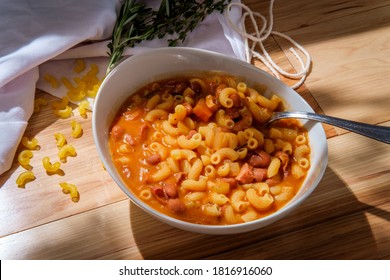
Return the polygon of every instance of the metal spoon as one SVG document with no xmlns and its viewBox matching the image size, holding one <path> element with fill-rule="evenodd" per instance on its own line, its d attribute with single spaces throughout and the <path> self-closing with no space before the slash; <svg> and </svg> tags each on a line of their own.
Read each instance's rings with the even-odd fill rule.
<svg viewBox="0 0 390 280">
<path fill-rule="evenodd" d="M 268 121 L 267 125 L 272 122 L 280 119 L 289 118 L 307 119 L 317 121 L 339 127 L 362 135 L 385 143 L 390 144 L 390 127 L 379 126 L 358 122 L 343 119 L 314 113 L 297 111 L 285 111 L 283 112 L 275 112 Z"/>
</svg>

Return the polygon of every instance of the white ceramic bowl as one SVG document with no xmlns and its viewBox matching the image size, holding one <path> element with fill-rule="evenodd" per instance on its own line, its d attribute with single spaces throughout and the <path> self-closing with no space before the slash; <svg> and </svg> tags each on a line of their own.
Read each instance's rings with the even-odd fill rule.
<svg viewBox="0 0 390 280">
<path fill-rule="evenodd" d="M 241 224 L 221 226 L 200 225 L 186 222 L 172 218 L 153 209 L 132 193 L 122 180 L 113 163 L 108 146 L 109 130 L 113 120 L 120 107 L 129 96 L 142 86 L 157 80 L 171 77 L 181 73 L 197 71 L 222 71 L 240 77 L 245 77 L 246 81 L 250 81 L 264 84 L 284 99 L 287 109 L 312 112 L 313 110 L 301 96 L 281 82 L 265 72 L 249 64 L 234 58 L 208 51 L 188 48 L 160 48 L 133 56 L 124 61 L 113 70 L 105 79 L 101 86 L 96 99 L 93 112 L 93 136 L 100 157 L 106 169 L 118 185 L 136 205 L 163 222 L 178 228 L 199 233 L 214 234 L 230 234 L 246 232 L 266 226 L 284 217 L 304 201 L 313 191 L 320 181 L 327 166 L 328 153 L 326 137 L 321 124 L 302 121 L 308 130 L 311 150 L 311 165 L 308 175 L 298 193 L 286 206 L 273 214 L 258 220 Z"/>
</svg>

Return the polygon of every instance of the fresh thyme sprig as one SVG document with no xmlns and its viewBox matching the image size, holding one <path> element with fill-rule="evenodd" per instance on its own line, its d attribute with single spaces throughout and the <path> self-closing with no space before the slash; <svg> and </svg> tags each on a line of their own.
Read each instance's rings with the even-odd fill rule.
<svg viewBox="0 0 390 280">
<path fill-rule="evenodd" d="M 123 56 L 124 48 L 132 47 L 145 40 L 151 40 L 155 38 L 163 38 L 168 34 L 170 39 L 167 39 L 168 46 L 176 46 L 179 42 L 183 42 L 188 34 L 195 29 L 195 27 L 214 11 L 218 11 L 222 13 L 230 0 L 224 0 L 220 1 L 208 0 L 201 1 L 193 0 L 182 1 L 174 0 L 162 0 L 158 10 L 153 10 L 144 3 L 139 2 L 136 0 L 124 0 L 122 5 L 115 25 L 113 30 L 111 42 L 108 45 L 109 50 L 108 54 L 110 58 L 107 73 L 111 71 L 120 61 Z"/>
</svg>

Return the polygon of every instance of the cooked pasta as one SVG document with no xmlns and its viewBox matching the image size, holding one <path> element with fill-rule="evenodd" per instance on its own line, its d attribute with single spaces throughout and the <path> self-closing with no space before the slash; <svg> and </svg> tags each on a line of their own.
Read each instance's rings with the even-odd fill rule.
<svg viewBox="0 0 390 280">
<path fill-rule="evenodd" d="M 152 182 L 158 182 L 163 180 L 167 178 L 171 175 L 172 172 L 170 168 L 168 163 L 165 161 L 158 164 L 159 169 L 153 174 L 151 176 Z"/>
<path fill-rule="evenodd" d="M 222 212 L 220 208 L 217 204 L 211 204 L 211 203 L 203 206 L 203 211 L 205 214 L 205 215 L 218 217 L 219 216 L 223 213 Z"/>
<path fill-rule="evenodd" d="M 145 189 L 141 191 L 140 194 L 140 198 L 143 200 L 151 200 L 153 197 L 153 195 L 150 189 Z"/>
<path fill-rule="evenodd" d="M 145 86 L 132 95 L 119 112 L 112 125 L 109 144 L 116 167 L 131 190 L 149 205 L 170 216 L 190 222 L 215 225 L 232 224 L 248 222 L 270 215 L 288 203 L 298 191 L 303 182 L 310 166 L 310 148 L 307 131 L 295 120 L 284 120 L 273 123 L 268 127 L 263 126 L 274 111 L 283 110 L 283 102 L 277 95 L 265 89 L 263 85 L 252 85 L 227 75 L 213 73 L 194 77 L 179 77 L 154 82 Z M 138 139 L 130 146 L 126 138 Z M 271 93 L 270 97 L 264 95 L 264 91 Z"/>
</svg>

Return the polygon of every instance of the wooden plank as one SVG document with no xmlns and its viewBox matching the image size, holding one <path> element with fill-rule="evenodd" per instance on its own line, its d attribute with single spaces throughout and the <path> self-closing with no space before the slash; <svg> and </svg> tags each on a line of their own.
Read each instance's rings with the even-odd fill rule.
<svg viewBox="0 0 390 280">
<path fill-rule="evenodd" d="M 312 94 L 326 114 L 368 123 L 379 124 L 389 120 L 390 102 L 390 93 L 387 86 L 390 75 L 390 48 L 386 47 L 390 44 L 390 6 L 373 9 L 364 13 L 364 21 L 361 14 L 351 15 L 331 21 L 305 27 L 287 33 L 304 46 L 312 55 L 313 65 L 312 70 L 306 82 Z M 295 60 L 290 53 L 285 51 L 293 64 Z M 286 51 L 287 48 L 282 41 L 277 41 Z M 343 129 L 336 129 L 338 133 L 345 133 Z"/>
<path fill-rule="evenodd" d="M 364 212 L 359 212 L 326 221 L 307 228 L 303 228 L 281 236 L 276 236 L 269 239 L 263 240 L 236 250 L 232 250 L 206 258 L 209 259 L 305 259 L 355 259 L 359 260 L 364 259 L 389 259 L 390 240 L 387 233 L 390 227 L 382 227 L 383 220 L 379 215 L 380 211 L 385 212 L 390 210 L 389 205 L 383 205 L 384 210 L 377 210 L 375 207 L 371 215 L 365 216 Z M 375 236 L 371 233 L 375 231 Z"/>
<path fill-rule="evenodd" d="M 303 0 L 299 1 L 277 0 L 274 4 L 273 17 L 274 15 L 274 30 L 281 32 L 285 32 L 294 30 L 298 30 L 303 28 L 321 23 L 331 22 L 351 15 L 362 16 L 367 12 L 375 9 L 385 7 L 390 5 L 390 0 L 373 0 L 369 1 L 357 0 L 348 1 L 332 0 L 308 1 Z M 254 11 L 259 12 L 268 18 L 269 18 L 269 5 L 270 1 L 245 0 L 241 1 L 248 6 Z M 343 23 L 348 24 L 348 20 Z M 371 26 L 375 29 L 375 24 Z"/>
<path fill-rule="evenodd" d="M 386 258 L 390 251 L 388 233 L 390 229 L 388 218 L 390 191 L 388 184 L 390 180 L 390 164 L 387 160 L 390 146 L 374 141 L 371 146 L 360 143 L 362 137 L 353 133 L 329 139 L 330 164 L 320 185 L 302 206 L 284 219 L 266 228 L 245 234 L 225 236 L 212 236 L 192 233 L 173 228 L 156 220 L 126 200 L 104 206 L 5 237 L 0 240 L 1 250 L 0 255 L 1 259 L 36 259 L 87 259 L 91 258 L 108 259 L 126 258 L 143 259 L 232 258 L 284 258 L 369 258 Z M 358 159 L 367 158 L 375 159 L 378 165 L 372 165 Z M 265 250 L 260 248 L 277 248 L 281 242 L 286 246 L 280 250 Z M 353 143 L 366 148 L 357 150 Z M 334 250 L 333 241 L 339 250 Z"/>
<path fill-rule="evenodd" d="M 99 208 L 46 224 L 5 237 L 0 240 L 0 245 L 2 249 L 0 253 L 2 259 L 79 259 L 92 258 L 103 251 L 108 252 L 115 251 L 124 246 L 128 247 L 133 244 L 131 237 L 131 226 L 129 214 L 129 200 L 124 201 Z"/>
<path fill-rule="evenodd" d="M 17 162 L 17 152 L 12 168 L 0 177 L 1 194 L 0 199 L 0 212 L 4 214 L 0 216 L 0 236 L 6 235 L 66 217 L 113 202 L 125 199 L 125 196 L 109 175 L 103 168 L 94 145 L 92 134 L 91 111 L 86 119 L 81 118 L 75 106 L 73 106 L 74 117 L 67 119 L 59 119 L 53 113 L 50 103 L 60 99 L 38 90 L 37 97 L 45 97 L 50 104 L 31 117 L 25 133 L 29 138 L 36 137 L 41 145 L 40 150 L 34 152 L 30 164 L 37 180 L 27 183 L 25 188 L 18 188 L 15 182 L 18 175 L 25 170 Z M 67 163 L 61 163 L 62 174 L 48 175 L 41 164 L 43 156 L 49 156 L 52 162 L 59 161 L 58 154 L 58 149 L 55 143 L 54 133 L 62 132 L 69 143 L 76 148 L 77 156 L 73 158 L 68 157 Z M 63 181 L 75 184 L 78 188 L 81 200 L 77 203 L 73 203 L 68 195 L 62 193 L 59 183 Z M 81 123 L 84 131 L 81 138 L 76 139 L 71 136 L 71 118 Z M 17 151 L 23 150 L 22 145 Z"/>
<path fill-rule="evenodd" d="M 228 236 L 211 236 L 191 233 L 173 228 L 154 219 L 130 202 L 102 168 L 94 146 L 91 131 L 91 113 L 85 121 L 75 110 L 73 118 L 81 122 L 84 128 L 84 136 L 74 140 L 70 135 L 70 119 L 62 120 L 53 117 L 50 107 L 45 107 L 32 118 L 26 132 L 29 137 L 36 136 L 41 143 L 41 150 L 35 152 L 31 163 L 38 178 L 24 189 L 16 188 L 15 178 L 23 169 L 15 162 L 11 170 L 0 176 L 0 249 L 0 259 L 225 259 L 390 259 L 389 186 L 390 179 L 389 146 L 352 133 L 340 135 L 344 131 L 331 127 L 325 128 L 329 141 L 329 164 L 323 179 L 312 195 L 297 209 L 284 219 L 263 229 L 244 234 Z M 275 30 L 286 32 L 309 50 L 313 57 L 313 69 L 306 83 L 297 90 L 317 112 L 390 126 L 389 115 L 390 104 L 387 81 L 390 77 L 389 52 L 390 1 L 284 1 L 275 2 Z M 47 175 L 41 165 L 42 156 L 48 155 L 55 160 L 57 151 L 53 135 L 57 131 L 63 132 L 78 151 L 78 157 L 69 159 L 63 166 L 64 175 Z M 282 40 L 271 38 L 266 42 L 273 58 L 285 69 L 293 71 L 296 63 Z M 81 194 L 80 203 L 71 203 L 69 196 L 62 193 L 58 184 L 60 180 L 76 183 Z M 246 0 L 254 11 L 267 11 L 268 1 Z M 51 102 L 58 99 L 38 91 L 37 96 L 43 96 Z M 254 64 L 263 68 L 257 59 Z M 284 80 L 289 85 L 294 81 Z"/>
</svg>

